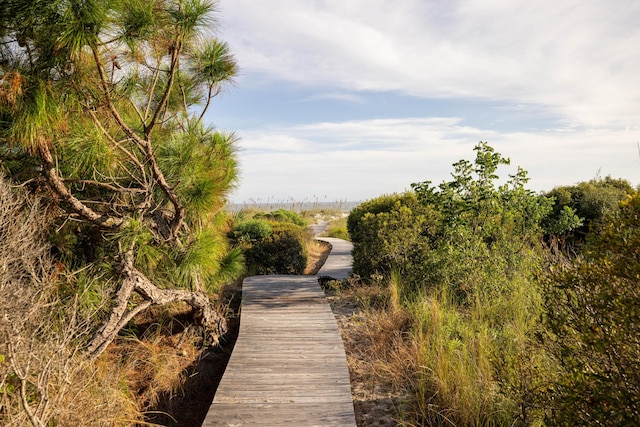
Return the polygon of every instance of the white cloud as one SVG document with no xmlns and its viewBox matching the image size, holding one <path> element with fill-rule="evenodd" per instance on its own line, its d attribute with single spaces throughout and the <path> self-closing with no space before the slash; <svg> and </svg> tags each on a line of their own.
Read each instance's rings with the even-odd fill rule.
<svg viewBox="0 0 640 427">
<path fill-rule="evenodd" d="M 351 92 L 337 92 L 333 91 L 331 92 L 325 92 L 315 95 L 309 97 L 305 99 L 309 101 L 322 100 L 331 100 L 342 101 L 351 103 L 364 104 L 365 100 L 363 97 Z"/>
<path fill-rule="evenodd" d="M 640 86 L 636 83 L 640 70 L 640 57 L 637 53 L 640 42 L 640 3 L 626 0 L 601 1 L 597 0 L 541 0 L 534 2 L 451 0 L 407 0 L 391 3 L 384 0 L 272 0 L 261 2 L 246 0 L 221 0 L 222 34 L 238 57 L 245 76 L 252 76 L 252 80 L 241 84 L 256 84 L 258 74 L 270 79 L 353 90 L 395 90 L 422 97 L 479 97 L 546 106 L 576 125 L 620 128 L 637 123 L 640 109 Z"/>
<path fill-rule="evenodd" d="M 598 173 L 625 178 L 636 184 L 640 183 L 640 156 L 636 143 L 640 138 L 640 130 L 603 130 L 561 129 L 532 133 L 514 132 L 504 133 L 461 125 L 459 118 L 408 118 L 397 119 L 350 121 L 339 123 L 322 123 L 239 132 L 242 137 L 241 167 L 243 182 L 231 199 L 238 202 L 267 197 L 282 200 L 289 198 L 300 200 L 319 194 L 327 195 L 330 201 L 342 199 L 363 200 L 387 193 L 404 191 L 414 182 L 429 180 L 438 183 L 449 178 L 453 163 L 463 158 L 472 160 L 474 154 L 472 148 L 481 140 L 488 141 L 498 152 L 512 159 L 512 166 L 503 173 L 513 173 L 517 165 L 529 171 L 532 190 L 547 190 L 557 185 L 567 185 L 593 178 Z"/>
<path fill-rule="evenodd" d="M 296 114 L 296 121 L 307 121 L 307 125 L 275 125 L 238 129 L 242 137 L 240 158 L 243 182 L 233 197 L 236 201 L 268 197 L 304 199 L 316 195 L 337 199 L 365 199 L 407 189 L 412 182 L 427 180 L 438 182 L 448 178 L 453 161 L 473 157 L 472 147 L 482 139 L 530 172 L 532 189 L 541 190 L 590 179 L 598 173 L 629 179 L 634 185 L 640 183 L 640 157 L 637 146 L 640 136 L 640 54 L 640 2 L 628 0 L 538 0 L 530 3 L 507 0 L 407 0 L 396 2 L 381 0 L 220 0 L 221 37 L 228 41 L 239 62 L 242 74 L 238 82 L 243 88 L 268 85 L 268 94 L 276 94 L 281 83 L 289 89 L 302 87 L 298 101 L 348 102 L 350 109 L 373 99 L 360 91 L 386 91 L 418 97 L 454 99 L 449 106 L 475 104 L 473 119 L 461 113 L 425 111 L 418 106 L 408 119 L 384 118 L 322 122 Z M 552 116 L 555 129 L 529 131 L 498 131 L 501 120 L 516 117 L 514 121 L 539 130 L 544 119 Z M 428 114 L 450 114 L 456 117 L 422 117 Z M 476 114 L 481 105 L 494 110 Z M 322 94 L 309 97 L 310 89 Z"/>
</svg>

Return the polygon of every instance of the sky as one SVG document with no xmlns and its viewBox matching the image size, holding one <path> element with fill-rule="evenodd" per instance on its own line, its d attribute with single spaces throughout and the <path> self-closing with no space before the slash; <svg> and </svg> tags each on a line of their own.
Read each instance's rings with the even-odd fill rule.
<svg viewBox="0 0 640 427">
<path fill-rule="evenodd" d="M 233 202 L 304 200 L 333 202 L 338 200 L 359 201 L 410 189 L 412 183 L 429 180 L 436 184 L 449 179 L 453 164 L 461 159 L 473 160 L 476 143 L 485 141 L 513 163 L 501 172 L 505 177 L 519 166 L 529 172 L 529 189 L 541 191 L 609 175 L 640 185 L 640 1 L 634 0 L 397 0 L 218 0 L 217 37 L 227 42 L 239 65 L 239 76 L 215 101 L 205 119 L 215 127 L 236 132 L 239 137 L 240 182 L 229 198 Z"/>
</svg>

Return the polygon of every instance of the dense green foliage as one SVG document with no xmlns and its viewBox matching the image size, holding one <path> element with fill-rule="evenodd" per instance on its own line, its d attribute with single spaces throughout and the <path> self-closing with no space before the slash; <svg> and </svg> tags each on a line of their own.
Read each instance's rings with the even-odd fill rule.
<svg viewBox="0 0 640 427">
<path fill-rule="evenodd" d="M 553 348 L 563 368 L 563 376 L 553 400 L 554 413 L 551 421 L 563 425 L 634 425 L 640 417 L 640 308 L 640 197 L 637 193 L 622 201 L 619 209 L 606 213 L 599 221 L 598 232 L 589 235 L 583 255 L 568 267 L 560 268 L 550 277 L 547 291 L 548 321 L 552 332 Z"/>
<path fill-rule="evenodd" d="M 231 236 L 238 244 L 246 246 L 262 240 L 266 238 L 272 234 L 272 225 L 266 220 L 253 218 L 246 221 L 241 222 L 235 226 L 231 233 Z"/>
<path fill-rule="evenodd" d="M 502 187 L 496 184 L 498 166 L 510 163 L 486 144 L 482 143 L 476 147 L 477 156 L 474 164 L 464 159 L 454 165 L 453 180 L 435 187 L 428 181 L 413 185 L 414 192 L 397 195 L 385 196 L 363 203 L 352 211 L 348 220 L 348 228 L 354 244 L 354 270 L 367 279 L 377 274 L 387 277 L 394 271 L 402 273 L 404 281 L 417 287 L 446 283 L 456 288 L 454 294 L 463 297 L 466 289 L 475 289 L 474 281 L 482 282 L 484 272 L 473 270 L 486 268 L 486 260 L 497 254 L 505 258 L 493 267 L 508 271 L 517 267 L 519 254 L 526 257 L 536 248 L 536 239 L 541 233 L 540 222 L 550 210 L 551 202 L 548 198 L 538 197 L 524 187 L 527 181 L 526 172 L 519 169 Z"/>
<path fill-rule="evenodd" d="M 476 159 L 455 162 L 451 180 L 434 187 L 429 181 L 412 185 L 414 192 L 379 197 L 354 208 L 347 222 L 354 245 L 354 272 L 390 288 L 387 293 L 394 296 L 393 306 L 409 314 L 412 326 L 407 345 L 416 349 L 415 371 L 406 375 L 413 379 L 415 422 L 428 425 L 588 425 L 628 425 L 638 417 L 639 305 L 638 295 L 640 231 L 640 199 L 626 181 L 609 178 L 558 188 L 543 196 L 526 189 L 527 175 L 521 168 L 501 182 L 497 169 L 510 163 L 484 142 L 475 147 Z M 574 262 L 548 244 L 550 237 L 580 239 L 591 230 L 583 255 Z M 544 272 L 553 265 L 551 277 Z"/>
<path fill-rule="evenodd" d="M 352 210 L 347 220 L 347 228 L 353 244 L 353 256 L 354 272 L 366 279 L 390 276 L 392 272 L 401 272 L 404 280 L 419 284 L 430 247 L 432 238 L 436 234 L 435 228 L 438 215 L 433 209 L 420 203 L 415 193 L 404 193 L 406 194 L 382 196 L 363 203 Z"/>
<path fill-rule="evenodd" d="M 282 209 L 272 212 L 258 212 L 248 219 L 241 220 L 236 223 L 230 235 L 237 246 L 242 249 L 246 261 L 247 269 L 250 274 L 303 274 L 307 263 L 307 244 L 311 236 L 305 221 L 296 213 Z"/>
<path fill-rule="evenodd" d="M 542 223 L 549 234 L 560 239 L 559 243 L 571 250 L 579 250 L 584 242 L 587 235 L 590 231 L 597 232 L 604 217 L 617 209 L 621 200 L 635 192 L 627 180 L 619 179 L 614 179 L 609 176 L 602 178 L 597 178 L 570 186 L 559 186 L 546 193 L 544 197 L 552 198 L 554 202 L 552 211 Z"/>
<path fill-rule="evenodd" d="M 261 218 L 266 219 L 272 221 L 290 223 L 295 224 L 301 226 L 308 226 L 307 222 L 301 215 L 296 212 L 286 209 L 280 208 L 276 210 L 269 212 L 260 212 L 255 215 L 255 218 L 259 219 Z"/>
<path fill-rule="evenodd" d="M 503 277 L 506 282 L 535 256 L 541 232 L 540 222 L 550 210 L 550 200 L 538 197 L 524 186 L 528 181 L 526 172 L 519 168 L 505 184 L 498 186 L 497 168 L 501 165 L 509 165 L 509 160 L 504 158 L 484 142 L 475 147 L 476 158 L 474 163 L 464 160 L 454 163 L 453 180 L 433 187 L 429 181 L 412 185 L 419 199 L 438 212 L 441 219 L 434 246 L 438 249 L 431 258 L 432 266 L 427 282 L 448 284 L 454 294 L 467 301 L 467 296 L 487 287 L 488 278 Z M 484 289 L 490 293 L 500 289 Z"/>
<path fill-rule="evenodd" d="M 308 239 L 308 232 L 303 228 L 294 224 L 286 223 L 277 223 L 272 225 L 272 232 L 267 236 L 259 241 L 254 243 L 251 247 L 245 250 L 245 257 L 249 268 L 256 274 L 303 274 L 307 261 L 307 254 L 306 243 Z"/>
</svg>

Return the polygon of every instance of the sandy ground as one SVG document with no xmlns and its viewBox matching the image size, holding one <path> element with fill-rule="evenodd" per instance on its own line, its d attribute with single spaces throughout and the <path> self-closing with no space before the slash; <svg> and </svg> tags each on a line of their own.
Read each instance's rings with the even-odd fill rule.
<svg viewBox="0 0 640 427">
<path fill-rule="evenodd" d="M 407 401 L 406 397 L 394 392 L 392 387 L 373 366 L 372 347 L 368 337 L 363 332 L 363 325 L 368 321 L 368 317 L 358 300 L 356 294 L 347 292 L 334 292 L 330 290 L 325 291 L 335 316 L 342 335 L 351 378 L 351 386 L 357 425 L 361 427 L 378 426 L 376 427 L 399 426 L 399 414 Z"/>
</svg>

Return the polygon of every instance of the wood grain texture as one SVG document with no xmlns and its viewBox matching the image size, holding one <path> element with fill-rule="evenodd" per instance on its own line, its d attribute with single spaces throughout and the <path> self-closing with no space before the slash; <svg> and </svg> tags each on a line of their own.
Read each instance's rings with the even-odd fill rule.
<svg viewBox="0 0 640 427">
<path fill-rule="evenodd" d="M 250 277 L 244 280 L 240 330 L 238 339 L 226 370 L 202 427 L 226 426 L 356 426 L 349 377 L 343 343 L 334 317 L 315 276 L 291 276 L 274 275 Z M 344 275 L 344 258 L 337 265 L 337 274 Z"/>
</svg>

